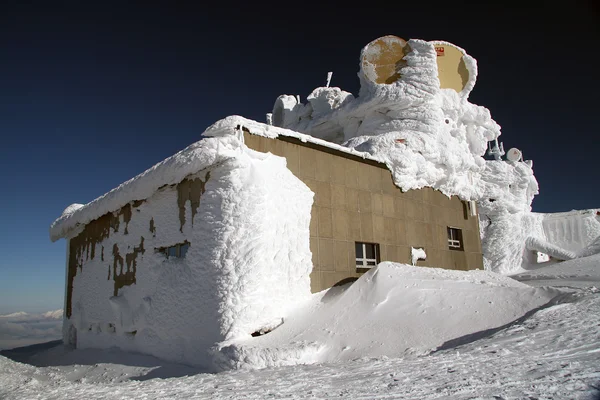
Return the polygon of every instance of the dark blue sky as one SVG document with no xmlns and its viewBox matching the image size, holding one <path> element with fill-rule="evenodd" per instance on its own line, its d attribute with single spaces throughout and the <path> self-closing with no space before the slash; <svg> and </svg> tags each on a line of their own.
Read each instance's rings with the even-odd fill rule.
<svg viewBox="0 0 600 400">
<path fill-rule="evenodd" d="M 198 139 L 206 126 L 232 113 L 262 121 L 279 94 L 299 94 L 304 101 L 312 89 L 324 83 L 327 71 L 334 71 L 332 85 L 357 94 L 359 85 L 357 74 L 360 49 L 374 38 L 388 34 L 411 38 L 448 40 L 462 47 L 479 61 L 479 77 L 470 101 L 488 108 L 502 129 L 505 148 L 520 147 L 526 159 L 533 159 L 541 193 L 534 202 L 534 211 L 547 212 L 600 207 L 597 159 L 600 149 L 598 125 L 600 87 L 598 76 L 599 11 L 589 2 L 570 1 L 557 9 L 541 3 L 527 7 L 452 4 L 410 9 L 405 3 L 389 3 L 384 7 L 362 3 L 360 8 L 294 3 L 265 6 L 227 4 L 205 8 L 164 3 L 125 5 L 120 2 L 103 2 L 93 8 L 83 2 L 3 2 L 0 6 L 0 180 L 2 191 L 0 198 L 0 312 L 49 310 L 63 307 L 65 242 L 49 243 L 48 227 L 68 204 L 90 201 Z"/>
</svg>

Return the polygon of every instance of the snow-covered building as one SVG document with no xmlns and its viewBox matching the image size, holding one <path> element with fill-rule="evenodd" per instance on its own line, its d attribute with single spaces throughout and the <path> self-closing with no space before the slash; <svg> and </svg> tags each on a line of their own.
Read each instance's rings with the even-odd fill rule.
<svg viewBox="0 0 600 400">
<path fill-rule="evenodd" d="M 52 239 L 66 238 L 68 245 L 65 315 L 65 340 L 81 347 L 116 346 L 131 350 L 149 352 L 160 357 L 198 363 L 213 344 L 238 336 L 267 330 L 280 323 L 289 308 L 310 294 L 361 274 L 382 261 L 411 262 L 411 248 L 424 248 L 427 257 L 417 264 L 456 269 L 475 269 L 483 267 L 477 217 L 468 203 L 429 188 L 405 191 L 395 186 L 388 167 L 367 155 L 287 130 L 231 116 L 215 124 L 205 132 L 205 138 L 85 206 L 70 206 L 51 228 Z"/>
<path fill-rule="evenodd" d="M 257 125 L 253 122 L 233 119 L 230 125 L 238 124 L 244 131 L 245 144 L 252 149 L 285 157 L 290 171 L 309 187 L 315 195 L 310 218 L 310 248 L 312 255 L 311 287 L 313 292 L 328 288 L 339 282 L 358 276 L 381 261 L 392 261 L 411 264 L 413 249 L 423 249 L 427 257 L 417 260 L 417 265 L 454 269 L 483 269 L 481 246 L 477 214 L 473 204 L 456 196 L 448 196 L 430 187 L 405 191 L 395 185 L 392 175 L 386 164 L 367 154 L 350 151 L 346 148 L 287 130 Z"/>
<path fill-rule="evenodd" d="M 204 138 L 86 205 L 70 205 L 50 228 L 51 240 L 67 239 L 67 251 L 64 340 L 80 347 L 119 347 L 189 364 L 209 365 L 217 344 L 263 333 L 281 324 L 289 311 L 313 293 L 356 277 L 383 260 L 451 269 L 480 269 L 484 268 L 477 202 L 485 195 L 486 144 L 499 136 L 499 127 L 491 118 L 487 109 L 467 102 L 477 74 L 475 61 L 459 48 L 445 42 L 407 41 L 389 36 L 370 43 L 361 54 L 361 92 L 357 98 L 338 88 L 322 87 L 314 90 L 303 105 L 296 96 L 279 96 L 266 124 L 234 116 L 218 121 L 203 133 Z"/>
</svg>

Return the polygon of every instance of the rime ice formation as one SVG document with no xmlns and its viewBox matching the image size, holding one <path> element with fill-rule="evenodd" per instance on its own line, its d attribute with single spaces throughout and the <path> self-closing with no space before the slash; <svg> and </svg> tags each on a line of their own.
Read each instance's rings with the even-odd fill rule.
<svg viewBox="0 0 600 400">
<path fill-rule="evenodd" d="M 422 248 L 417 248 L 411 247 L 411 261 L 413 266 L 415 266 L 416 265 L 418 260 L 426 260 L 426 253 L 424 249 Z"/>
<path fill-rule="evenodd" d="M 273 112 L 278 117 L 273 119 L 274 125 L 305 133 L 365 153 L 386 164 L 392 173 L 396 185 L 405 190 L 430 186 L 448 195 L 456 195 L 465 200 L 475 200 L 479 206 L 480 222 L 485 269 L 503 273 L 514 273 L 531 263 L 532 252 L 557 247 L 562 258 L 568 259 L 571 238 L 557 241 L 548 223 L 542 224 L 543 217 L 531 213 L 532 200 L 538 192 L 538 184 L 533 173 L 531 162 L 483 159 L 489 142 L 496 141 L 500 135 L 500 126 L 492 119 L 488 109 L 470 103 L 467 99 L 475 84 L 477 75 L 477 62 L 462 49 L 452 45 L 460 51 L 469 77 L 461 91 L 440 88 L 435 46 L 449 44 L 442 41 L 427 42 L 415 39 L 407 41 L 409 50 L 398 67 L 399 78 L 396 82 L 380 84 L 370 79 L 376 66 L 362 62 L 358 75 L 362 86 L 357 98 L 339 88 L 321 87 L 314 90 L 307 99 L 308 104 L 302 104 L 297 96 L 282 95 L 276 100 Z M 600 248 L 600 244 L 591 245 L 600 233 L 587 233 L 581 246 L 590 254 Z M 365 46 L 360 57 L 369 61 L 370 52 L 378 50 L 374 47 Z M 597 219 L 589 218 L 591 226 L 598 223 Z M 579 243 L 578 239 L 573 236 L 574 243 Z"/>
<path fill-rule="evenodd" d="M 411 50 L 405 57 L 405 65 L 400 68 L 401 78 L 392 84 L 378 84 L 366 78 L 362 66 L 359 75 L 361 83 L 360 95 L 356 98 L 338 88 L 317 87 L 311 94 L 306 105 L 300 103 L 292 96 L 284 95 L 277 99 L 273 112 L 279 118 L 274 118 L 274 124 L 341 144 L 345 146 L 371 155 L 387 164 L 393 175 L 396 184 L 404 190 L 415 189 L 431 186 L 448 195 L 457 195 L 466 200 L 481 198 L 482 193 L 478 184 L 484 164 L 483 156 L 486 151 L 488 141 L 496 139 L 500 134 L 500 127 L 491 118 L 488 109 L 467 102 L 468 95 L 473 86 L 477 72 L 475 60 L 465 54 L 467 67 L 470 71 L 470 81 L 461 93 L 448 89 L 440 89 L 434 44 L 419 40 L 410 40 L 408 44 Z"/>
<path fill-rule="evenodd" d="M 65 341 L 72 341 L 75 327 L 77 348 L 108 348 L 113 346 L 187 364 L 210 366 L 212 361 L 209 350 L 219 342 L 247 337 L 253 332 L 276 325 L 299 303 L 310 296 L 309 274 L 312 267 L 309 245 L 309 225 L 313 193 L 287 169 L 285 158 L 253 151 L 244 146 L 237 127 L 220 124 L 209 129 L 208 136 L 94 201 L 69 213 L 64 213 L 51 227 L 52 238 L 73 237 L 82 232 L 81 226 L 105 214 L 130 204 L 131 214 L 129 221 L 119 214 L 121 228 L 111 227 L 107 235 L 92 248 L 75 254 L 79 266 L 73 279 L 72 306 L 64 329 Z M 187 200 L 184 206 L 184 219 L 179 213 L 177 184 L 185 178 L 206 180 L 204 191 L 196 208 Z M 191 244 L 184 258 L 168 257 L 156 250 L 187 241 Z M 130 272 L 130 266 L 134 271 L 134 284 L 117 287 L 116 277 Z"/>
<path fill-rule="evenodd" d="M 488 142 L 497 141 L 501 130 L 486 108 L 469 103 L 468 96 L 476 81 L 477 67 L 474 59 L 458 48 L 469 76 L 462 90 L 441 89 L 435 46 L 447 43 L 409 40 L 407 53 L 398 67 L 399 80 L 381 85 L 367 78 L 373 65 L 364 62 L 359 73 L 361 88 L 358 97 L 335 87 L 317 87 L 302 104 L 298 96 L 282 95 L 276 101 L 270 120 L 274 126 L 231 115 L 206 129 L 201 140 L 86 205 L 72 204 L 50 227 L 51 240 L 73 239 L 69 245 L 68 298 L 65 312 L 64 339 L 80 347 L 106 348 L 115 346 L 182 363 L 227 368 L 246 365 L 261 366 L 348 359 L 367 355 L 375 356 L 412 350 L 425 351 L 456 337 L 502 325 L 547 302 L 554 294 L 519 286 L 488 272 L 429 271 L 397 264 L 381 263 L 336 298 L 337 289 L 310 297 L 309 275 L 312 267 L 309 243 L 309 229 L 313 192 L 287 169 L 284 158 L 251 150 L 243 144 L 243 131 L 271 138 L 285 135 L 388 165 L 396 185 L 405 190 L 428 187 L 478 203 L 485 269 L 510 275 L 536 263 L 533 255 L 542 252 L 560 261 L 600 252 L 600 222 L 597 210 L 550 215 L 531 213 L 531 203 L 539 188 L 529 161 L 484 160 Z M 364 317 L 381 306 L 406 328 L 404 315 L 419 323 L 424 312 L 442 312 L 443 297 L 434 295 L 450 285 L 466 296 L 454 296 L 457 318 L 475 318 L 466 330 L 455 321 L 440 331 L 433 329 L 446 319 L 435 316 L 421 331 L 434 333 L 414 346 L 394 341 L 399 327 L 381 326 L 365 327 Z M 339 324 L 355 328 L 390 345 L 377 348 L 353 340 Z M 294 313 L 310 313 L 316 308 L 324 318 L 307 328 L 293 323 Z M 202 182 L 200 201 L 183 196 L 193 190 L 182 182 L 192 180 Z M 517 299 L 504 309 L 489 305 L 498 293 Z M 86 233 L 87 225 L 108 215 L 110 222 L 107 226 Z M 178 249 L 188 245 L 186 257 L 166 257 L 169 248 Z M 477 319 L 478 307 L 486 316 L 493 307 L 497 320 Z M 327 339 L 329 322 L 342 340 Z M 412 305 L 427 297 L 432 303 L 414 311 Z M 424 249 L 413 249 L 412 262 L 426 256 Z M 399 315 L 397 304 L 409 304 L 411 309 Z M 406 331 L 403 339 L 422 339 L 414 332 Z M 253 340 L 251 334 L 272 331 L 269 335 Z M 419 290 L 404 290 L 408 280 Z M 397 301 L 385 305 L 391 294 Z M 306 315 L 301 315 L 299 324 L 306 324 Z"/>
</svg>

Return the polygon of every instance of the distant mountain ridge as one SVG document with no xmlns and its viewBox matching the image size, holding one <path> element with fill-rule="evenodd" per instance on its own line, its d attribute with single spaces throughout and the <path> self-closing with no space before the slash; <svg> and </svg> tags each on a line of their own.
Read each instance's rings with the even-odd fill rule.
<svg viewBox="0 0 600 400">
<path fill-rule="evenodd" d="M 63 315 L 63 309 L 58 309 L 60 310 L 49 311 L 42 313 L 29 313 L 21 311 L 3 315 L 0 315 L 0 318 L 11 319 L 35 319 L 39 318 L 46 319 L 62 319 Z"/>
</svg>

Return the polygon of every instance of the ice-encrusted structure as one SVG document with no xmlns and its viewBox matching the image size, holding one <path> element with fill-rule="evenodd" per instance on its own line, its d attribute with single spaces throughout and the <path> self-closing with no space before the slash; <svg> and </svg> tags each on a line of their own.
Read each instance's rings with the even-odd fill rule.
<svg viewBox="0 0 600 400">
<path fill-rule="evenodd" d="M 378 84 L 366 78 L 362 67 L 359 73 L 361 84 L 360 95 L 356 98 L 338 88 L 319 87 L 308 96 L 308 104 L 299 103 L 296 97 L 287 95 L 278 97 L 273 110 L 274 124 L 330 141 L 370 154 L 385 162 L 392 172 L 396 184 L 404 190 L 433 187 L 448 195 L 457 195 L 466 200 L 479 199 L 482 195 L 479 183 L 488 141 L 496 139 L 500 134 L 500 127 L 491 117 L 487 109 L 467 102 L 468 96 L 474 85 L 477 73 L 475 60 L 463 53 L 471 77 L 464 90 L 459 93 L 452 89 L 440 89 L 436 59 L 435 42 L 427 42 L 420 40 L 410 40 L 408 44 L 411 50 L 405 57 L 405 65 L 400 68 L 400 79 L 390 84 Z"/>
<path fill-rule="evenodd" d="M 80 347 L 119 347 L 182 363 L 227 368 L 253 364 L 261 366 L 336 359 L 347 347 L 323 353 L 327 346 L 307 340 L 295 341 L 305 328 L 285 326 L 278 333 L 293 332 L 274 348 L 270 338 L 277 338 L 278 334 L 257 340 L 265 347 L 259 351 L 242 343 L 252 340 L 252 333 L 263 334 L 281 325 L 306 299 L 311 310 L 309 276 L 312 266 L 309 245 L 309 226 L 313 192 L 287 169 L 285 159 L 251 150 L 243 144 L 243 130 L 267 137 L 287 136 L 386 164 L 397 186 L 405 190 L 430 187 L 478 204 L 485 269 L 510 274 L 531 262 L 532 251 L 544 252 L 559 260 L 600 252 L 600 224 L 597 210 L 559 215 L 532 214 L 531 203 L 539 189 L 530 162 L 484 159 L 489 141 L 497 141 L 501 130 L 486 108 L 469 103 L 468 96 L 475 84 L 477 69 L 475 60 L 459 48 L 468 77 L 461 91 L 440 88 L 436 46 L 447 43 L 409 40 L 407 54 L 398 65 L 399 80 L 381 85 L 368 78 L 372 65 L 361 63 L 359 97 L 337 88 L 321 87 L 314 90 L 303 105 L 297 96 L 279 96 L 270 118 L 275 127 L 231 115 L 205 130 L 204 138 L 87 205 L 73 204 L 50 226 L 51 240 L 69 239 L 67 289 L 64 330 L 64 340 Z M 351 307 L 362 292 L 371 306 L 369 283 L 386 273 L 386 282 L 403 281 L 403 276 L 425 272 L 384 264 L 363 278 L 335 308 L 337 314 Z M 500 321 L 504 324 L 525 309 L 540 305 L 544 296 Z M 436 276 L 452 275 L 452 280 L 463 281 L 463 273 L 435 272 Z M 426 256 L 424 249 L 413 252 L 413 263 Z M 368 349 L 346 352 L 356 357 L 370 353 Z M 398 284 L 380 290 L 382 299 Z"/>
<path fill-rule="evenodd" d="M 392 173 L 395 183 L 404 190 L 432 187 L 449 196 L 456 195 L 462 199 L 476 201 L 479 207 L 480 225 L 485 269 L 506 274 L 520 271 L 523 265 L 530 264 L 533 248 L 546 249 L 557 247 L 553 254 L 567 260 L 572 254 L 565 240 L 556 242 L 550 228 L 541 222 L 545 218 L 531 213 L 531 203 L 539 190 L 530 161 L 488 160 L 484 158 L 489 142 L 497 142 L 501 128 L 491 117 L 489 110 L 469 102 L 468 97 L 475 85 L 477 74 L 477 62 L 463 50 L 453 45 L 461 52 L 468 77 L 461 92 L 448 88 L 440 88 L 436 50 L 436 45 L 452 45 L 443 41 L 428 42 L 414 39 L 406 43 L 409 50 L 398 67 L 399 79 L 391 83 L 376 83 L 370 77 L 375 66 L 363 62 L 358 74 L 361 84 L 358 98 L 336 87 L 319 87 L 309 95 L 307 104 L 302 104 L 297 96 L 283 95 L 276 100 L 273 111 L 273 124 L 333 142 L 369 155 L 385 163 Z M 593 246 L 588 248 L 597 237 L 595 228 L 589 228 L 582 246 L 593 252 Z M 360 57 L 368 61 L 370 54 L 378 48 L 366 46 Z M 596 218 L 590 218 L 588 225 L 595 226 Z"/>
<path fill-rule="evenodd" d="M 53 241 L 63 237 L 70 239 L 69 270 L 72 275 L 72 294 L 67 297 L 64 333 L 66 343 L 76 342 L 78 348 L 108 348 L 113 346 L 187 364 L 211 366 L 213 346 L 222 341 L 249 337 L 253 332 L 277 326 L 292 308 L 310 296 L 309 274 L 312 268 L 309 240 L 309 224 L 313 193 L 287 169 L 284 158 L 251 150 L 245 146 L 236 127 L 219 125 L 205 132 L 208 137 L 190 146 L 87 205 L 70 206 L 50 229 Z M 190 243 L 185 257 L 167 257 L 162 250 L 178 243 Z M 183 196 L 199 186 L 191 182 L 202 182 L 198 203 Z M 111 226 L 105 228 L 99 225 L 106 215 L 112 218 Z"/>
</svg>

